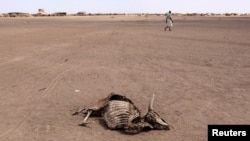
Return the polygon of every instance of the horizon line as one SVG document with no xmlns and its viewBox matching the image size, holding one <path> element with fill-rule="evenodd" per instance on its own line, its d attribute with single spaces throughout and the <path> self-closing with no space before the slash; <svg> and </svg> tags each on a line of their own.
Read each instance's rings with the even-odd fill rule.
<svg viewBox="0 0 250 141">
<path fill-rule="evenodd" d="M 88 12 L 84 11 L 74 12 L 61 11 L 58 11 L 50 13 L 48 12 L 44 12 L 47 14 L 51 14 L 64 12 L 68 14 L 76 14 L 82 12 L 83 12 L 87 14 L 165 14 L 168 12 Z M 241 14 L 250 14 L 250 12 L 172 12 L 172 14 L 228 14 L 232 13 Z M 35 13 L 31 12 L 14 11 L 10 11 L 8 12 L 0 12 L 0 14 L 17 13 L 35 14 L 38 14 L 39 12 L 39 11 Z"/>
</svg>

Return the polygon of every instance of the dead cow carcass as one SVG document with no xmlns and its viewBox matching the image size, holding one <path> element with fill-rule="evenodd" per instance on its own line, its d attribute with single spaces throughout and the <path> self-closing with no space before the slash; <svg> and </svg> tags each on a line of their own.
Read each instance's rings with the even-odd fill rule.
<svg viewBox="0 0 250 141">
<path fill-rule="evenodd" d="M 142 117 L 140 112 L 138 109 L 131 100 L 124 96 L 119 94 L 111 93 L 110 95 L 100 100 L 92 107 L 86 109 L 86 108 L 81 109 L 74 113 L 72 114 L 75 115 L 81 113 L 86 115 L 84 119 L 79 125 L 85 126 L 88 124 L 87 120 L 91 114 L 96 115 L 101 115 L 104 120 L 106 124 L 109 129 L 120 129 L 125 131 L 125 133 L 131 134 L 135 134 L 145 130 L 150 130 L 154 129 L 163 130 L 169 130 L 169 127 L 167 123 L 153 110 L 154 96 L 154 94 L 152 98 L 149 105 L 147 114 L 146 115 Z"/>
</svg>

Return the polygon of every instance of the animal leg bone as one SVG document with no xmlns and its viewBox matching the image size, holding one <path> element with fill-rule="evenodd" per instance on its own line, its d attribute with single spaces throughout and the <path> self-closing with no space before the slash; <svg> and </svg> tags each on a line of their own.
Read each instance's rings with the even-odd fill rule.
<svg viewBox="0 0 250 141">
<path fill-rule="evenodd" d="M 153 94 L 153 95 L 148 108 L 148 111 L 153 111 L 154 100 L 155 98 L 155 94 Z"/>
<path fill-rule="evenodd" d="M 92 112 L 92 110 L 88 110 L 87 113 L 87 114 L 84 119 L 79 125 L 84 126 L 85 126 L 90 122 L 87 122 L 88 119 Z"/>
<path fill-rule="evenodd" d="M 78 110 L 71 114 L 73 115 L 77 115 L 81 113 L 83 114 L 87 114 L 87 111 L 89 111 L 85 108 L 79 108 Z"/>
</svg>

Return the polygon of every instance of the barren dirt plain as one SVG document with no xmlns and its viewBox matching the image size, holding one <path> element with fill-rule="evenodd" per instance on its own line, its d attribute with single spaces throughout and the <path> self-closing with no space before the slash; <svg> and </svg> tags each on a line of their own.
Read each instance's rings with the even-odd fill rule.
<svg viewBox="0 0 250 141">
<path fill-rule="evenodd" d="M 0 18 L 0 141 L 108 141 L 207 141 L 207 124 L 250 124 L 250 17 L 173 17 L 174 21 L 173 31 L 164 31 L 165 23 L 165 17 L 161 16 L 87 16 L 85 17 L 44 17 L 22 18 Z M 156 95 L 154 108 L 170 125 L 170 131 L 159 131 L 155 130 L 134 135 L 127 135 L 122 132 L 108 129 L 100 122 L 101 118 L 90 118 L 89 127 L 78 126 L 84 117 L 71 115 L 77 108 L 88 105 L 106 96 L 112 92 L 122 94 L 130 98 L 141 111 L 143 116 L 147 111 L 149 101 L 153 93 Z"/>
</svg>

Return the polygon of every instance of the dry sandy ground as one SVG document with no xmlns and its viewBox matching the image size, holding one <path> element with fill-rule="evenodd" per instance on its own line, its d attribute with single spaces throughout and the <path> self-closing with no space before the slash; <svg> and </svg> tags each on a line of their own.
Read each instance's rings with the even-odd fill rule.
<svg viewBox="0 0 250 141">
<path fill-rule="evenodd" d="M 143 140 L 176 141 L 207 141 L 207 124 L 250 124 L 250 42 L 249 38 L 250 32 L 250 18 L 231 17 L 174 17 L 175 22 L 173 32 L 164 32 L 164 16 L 107 16 L 105 17 L 58 17 L 36 18 L 0 18 L 0 141 L 77 141 L 88 140 L 99 141 L 114 140 L 127 141 L 134 140 L 139 141 Z M 153 93 L 156 94 L 155 110 L 172 126 L 170 131 L 155 131 L 145 132 L 135 135 L 126 135 L 118 131 L 111 131 L 101 124 L 99 118 L 90 118 L 91 123 L 88 128 L 76 125 L 84 118 L 80 116 L 70 116 L 74 109 L 83 106 L 87 106 L 99 99 L 106 96 L 112 92 L 123 94 L 133 100 L 144 116 L 147 110 L 147 106 Z"/>
</svg>

